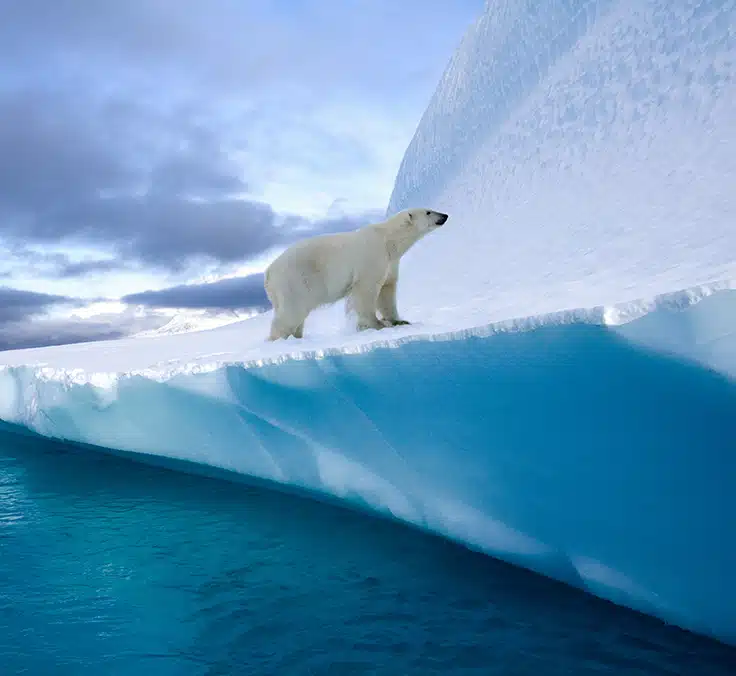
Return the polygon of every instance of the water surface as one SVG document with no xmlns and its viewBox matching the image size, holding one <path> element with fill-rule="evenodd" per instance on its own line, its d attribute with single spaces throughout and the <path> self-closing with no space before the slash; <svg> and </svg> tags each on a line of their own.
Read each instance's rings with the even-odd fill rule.
<svg viewBox="0 0 736 676">
<path fill-rule="evenodd" d="M 606 674 L 725 676 L 736 672 L 736 650 L 604 602 L 583 593 L 397 524 L 271 490 L 155 468 L 94 452 L 0 432 L 0 662 L 2 675 L 208 676 L 238 674 L 381 674 L 401 676 L 417 674 L 539 675 Z"/>
</svg>

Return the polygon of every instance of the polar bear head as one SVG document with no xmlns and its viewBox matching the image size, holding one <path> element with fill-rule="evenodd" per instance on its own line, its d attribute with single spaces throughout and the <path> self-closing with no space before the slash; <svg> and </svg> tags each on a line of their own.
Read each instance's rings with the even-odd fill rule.
<svg viewBox="0 0 736 676">
<path fill-rule="evenodd" d="M 408 221 L 412 227 L 416 229 L 419 234 L 423 235 L 443 225 L 449 219 L 447 214 L 431 210 L 418 208 L 410 209 L 405 212 Z"/>
</svg>

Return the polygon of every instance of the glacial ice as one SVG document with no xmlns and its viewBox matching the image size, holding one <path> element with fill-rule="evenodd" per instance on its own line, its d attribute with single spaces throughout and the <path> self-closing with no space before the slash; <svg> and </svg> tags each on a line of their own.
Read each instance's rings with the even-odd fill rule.
<svg viewBox="0 0 736 676">
<path fill-rule="evenodd" d="M 357 334 L 339 326 L 340 309 L 324 310 L 308 322 L 305 340 L 265 344 L 269 315 L 196 333 L 0 353 L 0 420 L 5 428 L 132 454 L 144 461 L 183 460 L 338 499 L 392 516 L 671 623 L 736 644 L 736 290 L 736 203 L 736 87 L 736 5 L 733 1 L 637 0 L 558 0 L 546 3 L 494 1 L 464 37 L 423 117 L 398 173 L 389 213 L 416 203 L 450 212 L 450 222 L 411 251 L 402 267 L 401 310 L 415 325 Z"/>
</svg>

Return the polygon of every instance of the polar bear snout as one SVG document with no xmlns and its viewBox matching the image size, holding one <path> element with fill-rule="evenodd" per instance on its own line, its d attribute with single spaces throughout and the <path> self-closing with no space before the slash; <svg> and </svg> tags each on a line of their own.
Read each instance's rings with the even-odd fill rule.
<svg viewBox="0 0 736 676">
<path fill-rule="evenodd" d="M 449 218 L 448 214 L 428 209 L 415 208 L 404 211 L 396 216 L 406 219 L 407 226 L 416 230 L 421 237 L 438 227 L 443 225 Z"/>
</svg>

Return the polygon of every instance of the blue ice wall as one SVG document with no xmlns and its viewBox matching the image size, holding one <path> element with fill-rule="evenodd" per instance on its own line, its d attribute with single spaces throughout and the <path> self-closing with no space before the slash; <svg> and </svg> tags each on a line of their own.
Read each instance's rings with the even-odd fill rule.
<svg viewBox="0 0 736 676">
<path fill-rule="evenodd" d="M 736 523 L 736 382 L 695 362 L 653 352 L 607 327 L 575 324 L 451 340 L 423 340 L 351 354 L 246 367 L 239 365 L 157 381 L 139 376 L 120 377 L 113 390 L 44 379 L 27 367 L 6 369 L 0 377 L 5 419 L 44 435 L 162 458 L 187 460 L 322 494 L 392 516 L 689 629 L 736 643 L 736 538 L 732 537 Z"/>
</svg>

